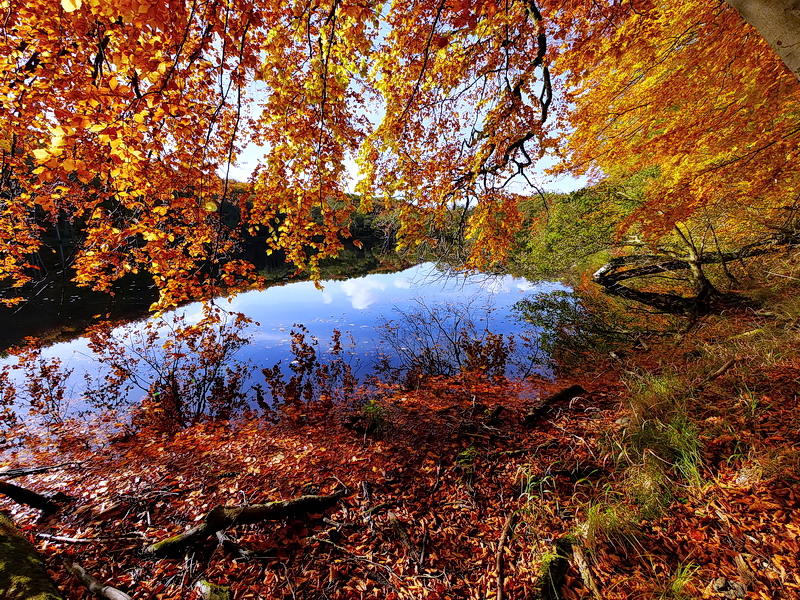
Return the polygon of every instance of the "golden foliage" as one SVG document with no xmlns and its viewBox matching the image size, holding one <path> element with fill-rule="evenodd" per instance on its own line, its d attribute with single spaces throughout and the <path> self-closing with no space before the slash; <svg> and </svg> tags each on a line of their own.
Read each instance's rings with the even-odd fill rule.
<svg viewBox="0 0 800 600">
<path fill-rule="evenodd" d="M 665 177 L 651 190 L 648 216 L 665 226 L 704 206 L 734 206 L 745 196 L 773 206 L 796 177 L 797 83 L 768 48 L 730 9 L 697 0 L 688 3 L 567 1 L 556 7 L 529 0 L 442 0 L 438 2 L 327 0 L 310 3 L 293 0 L 38 0 L 4 5 L 5 17 L 0 20 L 0 98 L 3 122 L 0 216 L 0 274 L 20 285 L 30 279 L 31 255 L 40 250 L 46 221 L 67 220 L 83 234 L 75 262 L 77 282 L 104 290 L 127 272 L 150 271 L 162 292 L 161 307 L 258 279 L 246 261 L 231 261 L 244 232 L 266 232 L 268 250 L 285 249 L 289 261 L 316 269 L 319 259 L 339 251 L 355 201 L 348 192 L 348 161 L 356 160 L 361 168 L 361 208 L 399 208 L 401 243 L 412 246 L 429 240 L 429 224 L 439 222 L 449 206 L 478 206 L 464 229 L 471 241 L 470 265 L 479 267 L 502 257 L 519 217 L 506 183 L 560 144 L 560 132 L 575 128 L 567 147 L 576 168 L 631 169 L 657 164 Z M 235 191 L 227 173 L 250 143 L 263 148 L 264 157 L 245 189 Z M 554 90 L 561 90 L 559 116 L 549 134 L 544 130 Z"/>
</svg>

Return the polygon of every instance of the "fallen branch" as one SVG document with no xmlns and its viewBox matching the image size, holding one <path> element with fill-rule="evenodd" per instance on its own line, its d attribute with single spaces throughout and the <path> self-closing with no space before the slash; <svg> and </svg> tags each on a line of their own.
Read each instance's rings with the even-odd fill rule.
<svg viewBox="0 0 800 600">
<path fill-rule="evenodd" d="M 107 585 L 101 582 L 91 575 L 82 567 L 78 563 L 66 564 L 67 569 L 75 575 L 88 590 L 100 598 L 108 600 L 132 600 L 130 596 L 113 587 Z"/>
<path fill-rule="evenodd" d="M 372 516 L 381 511 L 395 506 L 395 502 L 384 502 L 379 504 L 365 510 L 364 513 L 365 516 Z"/>
<path fill-rule="evenodd" d="M 389 511 L 387 514 L 388 520 L 396 536 L 409 553 L 415 562 L 419 563 L 419 558 L 415 550 L 412 542 L 406 531 L 403 524 L 393 511 Z"/>
<path fill-rule="evenodd" d="M 180 534 L 151 545 L 145 549 L 143 553 L 161 557 L 169 556 L 180 552 L 193 543 L 201 541 L 223 530 L 236 525 L 252 524 L 268 520 L 279 520 L 284 518 L 323 512 L 337 503 L 344 493 L 343 489 L 329 495 L 307 495 L 290 500 L 243 506 L 217 506 L 208 513 L 201 524 Z"/>
<path fill-rule="evenodd" d="M 504 457 L 511 458 L 527 454 L 536 454 L 542 450 L 558 446 L 557 440 L 550 440 L 536 447 L 532 447 L 498 451 L 489 454 L 489 458 L 495 458 Z"/>
<path fill-rule="evenodd" d="M 725 363 L 716 371 L 707 376 L 700 384 L 700 386 L 704 385 L 708 383 L 717 379 L 723 375 L 729 370 L 736 364 L 737 360 L 736 358 L 729 360 Z"/>
<path fill-rule="evenodd" d="M 500 538 L 498 542 L 496 561 L 496 571 L 497 589 L 496 600 L 505 600 L 504 583 L 503 554 L 505 546 L 513 528 L 514 523 L 516 516 L 516 511 L 513 511 L 507 518 Z"/>
<path fill-rule="evenodd" d="M 497 422 L 501 413 L 505 410 L 504 406 L 498 404 L 491 412 L 488 416 L 486 420 L 487 424 L 493 424 Z"/>
<path fill-rule="evenodd" d="M 602 596 L 590 568 L 589 563 L 582 547 L 578 544 L 571 545 L 573 559 L 579 571 L 582 580 L 585 586 L 596 600 L 602 600 Z"/>
<path fill-rule="evenodd" d="M 211 583 L 205 580 L 197 581 L 195 588 L 200 595 L 205 600 L 231 600 L 232 596 L 229 586 L 223 586 Z"/>
<path fill-rule="evenodd" d="M 230 554 L 234 556 L 234 562 L 247 562 L 259 556 L 254 552 L 240 545 L 233 541 L 222 531 L 217 531 L 216 536 L 222 548 Z"/>
<path fill-rule="evenodd" d="M 23 504 L 43 511 L 45 515 L 54 514 L 60 507 L 47 497 L 27 489 L 4 481 L 0 481 L 0 494 L 5 495 L 20 504 Z"/>
<path fill-rule="evenodd" d="M 365 556 L 356 554 L 344 547 L 339 545 L 332 541 L 317 536 L 313 536 L 309 539 L 329 545 L 343 553 L 350 556 L 345 559 L 355 562 L 362 562 L 379 568 L 385 570 L 388 576 L 400 580 L 401 578 L 388 566 L 374 561 Z"/>
<path fill-rule="evenodd" d="M 7 479 L 12 479 L 34 474 L 42 473 L 70 466 L 80 466 L 84 462 L 76 462 L 72 461 L 63 463 L 57 465 L 34 467 L 8 469 L 0 472 L 0 477 Z"/>
<path fill-rule="evenodd" d="M 54 535 L 36 532 L 33 536 L 43 539 L 51 541 L 68 543 L 83 544 L 103 542 L 103 543 L 112 542 L 116 542 L 120 540 L 137 540 L 141 541 L 143 534 L 137 535 L 107 537 L 85 538 L 77 538 Z"/>
</svg>

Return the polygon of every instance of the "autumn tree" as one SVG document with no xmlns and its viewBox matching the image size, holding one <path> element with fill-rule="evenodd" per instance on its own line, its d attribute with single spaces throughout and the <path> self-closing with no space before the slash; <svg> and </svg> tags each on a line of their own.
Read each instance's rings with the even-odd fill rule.
<svg viewBox="0 0 800 600">
<path fill-rule="evenodd" d="M 800 53 L 797 48 L 800 43 L 800 7 L 791 0 L 725 0 L 728 4 L 737 10 L 743 18 L 759 32 L 782 59 L 785 64 L 796 76 L 800 78 Z"/>
<path fill-rule="evenodd" d="M 502 260 L 522 219 L 508 181 L 525 177 L 540 157 L 553 150 L 569 155 L 572 170 L 635 169 L 657 163 L 664 175 L 648 192 L 650 201 L 637 213 L 653 236 L 672 230 L 676 222 L 707 207 L 731 208 L 744 223 L 757 204 L 773 210 L 796 176 L 796 80 L 766 43 L 727 5 L 696 1 L 674 5 L 648 0 L 629 3 L 570 1 L 554 6 L 532 0 L 444 0 L 432 3 L 331 0 L 316 2 L 256 1 L 51 0 L 7 5 L 0 42 L 0 86 L 3 122 L 0 234 L 3 275 L 19 286 L 30 278 L 34 253 L 45 250 L 42 234 L 48 222 L 69 221 L 81 234 L 74 264 L 76 281 L 103 291 L 126 273 L 150 272 L 161 291 L 160 307 L 215 293 L 218 288 L 258 281 L 252 265 L 235 255 L 244 233 L 268 231 L 267 251 L 285 248 L 289 262 L 317 269 L 319 259 L 339 251 L 357 200 L 349 194 L 346 161 L 357 158 L 362 172 L 358 188 L 362 209 L 390 208 L 399 220 L 399 245 L 437 244 L 430 232 L 447 229 L 453 206 L 464 210 L 461 231 L 469 243 L 465 265 L 478 268 Z M 231 194 L 230 167 L 249 143 L 263 148 L 264 156 L 243 194 Z M 234 203 L 241 222 L 227 225 L 221 217 Z M 575 131 L 564 145 L 564 131 Z M 374 125 L 368 115 L 383 115 Z"/>
<path fill-rule="evenodd" d="M 597 182 L 610 175 L 617 177 L 654 169 L 660 174 L 645 185 L 642 202 L 619 223 L 616 240 L 628 249 L 596 273 L 594 279 L 612 293 L 653 304 L 664 310 L 686 313 L 707 310 L 707 303 L 723 296 L 706 274 L 704 265 L 763 255 L 768 249 L 784 248 L 797 242 L 797 192 L 800 176 L 795 158 L 800 130 L 797 80 L 759 35 L 742 25 L 740 16 L 723 4 L 638 2 L 614 11 L 587 3 L 576 3 L 572 15 L 576 19 L 572 35 L 566 35 L 555 61 L 564 71 L 557 88 L 567 101 L 559 115 L 559 126 L 573 132 L 562 141 L 566 168 L 591 175 Z M 621 283 L 638 277 L 677 272 L 689 282 L 690 295 L 648 296 Z"/>
</svg>

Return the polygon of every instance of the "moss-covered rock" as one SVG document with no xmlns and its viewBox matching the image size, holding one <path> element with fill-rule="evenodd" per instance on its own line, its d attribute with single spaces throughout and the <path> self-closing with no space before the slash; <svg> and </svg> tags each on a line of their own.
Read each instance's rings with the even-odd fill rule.
<svg viewBox="0 0 800 600">
<path fill-rule="evenodd" d="M 4 600 L 64 600 L 49 576 L 42 561 L 35 548 L 21 533 L 11 520 L 4 514 L 0 512 L 0 597 Z"/>
</svg>

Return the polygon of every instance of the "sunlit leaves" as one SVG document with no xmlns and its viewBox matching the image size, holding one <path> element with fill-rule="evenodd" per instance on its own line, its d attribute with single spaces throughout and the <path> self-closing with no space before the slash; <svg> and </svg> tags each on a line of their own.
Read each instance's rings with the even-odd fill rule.
<svg viewBox="0 0 800 600">
<path fill-rule="evenodd" d="M 645 215 L 653 232 L 707 206 L 736 206 L 744 196 L 758 197 L 771 207 L 796 180 L 797 85 L 766 46 L 728 8 L 702 2 L 591 3 L 575 0 L 553 7 L 530 0 L 466 0 L 434 2 L 235 0 L 225 3 L 177 0 L 39 0 L 15 6 L 0 26 L 0 98 L 3 120 L 2 142 L 1 274 L 18 283 L 30 277 L 32 261 L 48 223 L 63 220 L 84 234 L 75 262 L 77 281 L 104 290 L 127 272 L 150 271 L 162 292 L 162 307 L 194 295 L 212 295 L 219 284 L 252 284 L 253 272 L 235 258 L 244 230 L 267 238 L 265 250 L 284 249 L 290 262 L 315 268 L 322 257 L 336 253 L 350 234 L 346 223 L 355 206 L 347 163 L 359 161 L 361 208 L 382 208 L 401 219 L 398 233 L 402 247 L 445 246 L 451 241 L 440 236 L 448 209 L 464 209 L 458 233 L 469 237 L 463 261 L 481 267 L 502 258 L 512 229 L 518 222 L 507 184 L 553 148 L 564 131 L 573 131 L 567 147 L 573 169 L 634 170 L 657 164 L 664 179 L 653 186 Z M 251 143 L 265 153 L 246 188 L 233 193 L 228 169 Z M 551 105 L 551 83 L 560 90 L 560 113 Z"/>
<path fill-rule="evenodd" d="M 666 3 L 650 1 L 636 2 L 636 6 L 575 2 L 569 7 L 575 20 L 556 61 L 563 76 L 563 91 L 570 103 L 562 113 L 566 126 L 573 130 L 567 146 L 573 168 L 600 176 L 604 174 L 631 174 L 648 167 L 659 167 L 660 177 L 653 180 L 647 192 L 647 201 L 629 220 L 646 223 L 646 232 L 656 238 L 670 230 L 675 223 L 700 214 L 746 222 L 769 215 L 771 210 L 785 205 L 800 181 L 800 169 L 793 158 L 800 134 L 798 82 L 766 43 L 727 6 L 703 2 Z"/>
<path fill-rule="evenodd" d="M 82 0 L 61 0 L 61 5 L 65 12 L 70 13 L 75 11 L 81 8 L 82 4 Z"/>
</svg>

